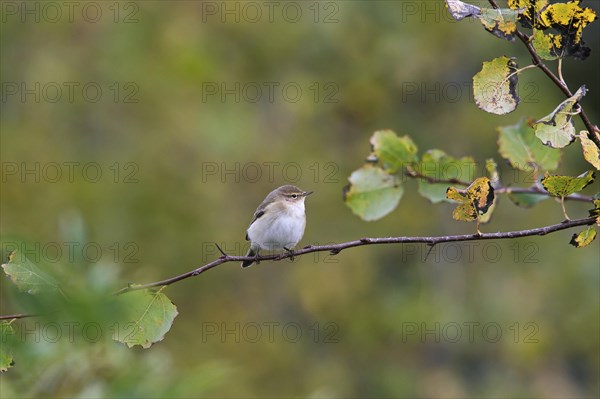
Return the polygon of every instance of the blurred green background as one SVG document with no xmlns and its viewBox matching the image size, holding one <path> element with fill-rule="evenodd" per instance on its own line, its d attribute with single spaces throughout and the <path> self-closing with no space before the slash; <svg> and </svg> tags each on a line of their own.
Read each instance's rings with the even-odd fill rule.
<svg viewBox="0 0 600 399">
<path fill-rule="evenodd" d="M 521 67 L 531 62 L 522 45 L 494 38 L 475 21 L 452 22 L 441 1 L 231 2 L 172 1 L 116 2 L 1 2 L 1 222 L 3 261 L 11 245 L 21 245 L 33 260 L 68 278 L 91 305 L 83 310 L 89 322 L 102 302 L 98 293 L 111 292 L 131 282 L 146 283 L 185 272 L 218 257 L 213 242 L 234 255 L 246 251 L 244 232 L 256 207 L 270 190 L 288 182 L 317 193 L 307 199 L 307 229 L 301 245 L 345 241 L 364 236 L 460 234 L 473 232 L 475 225 L 451 220 L 451 204 L 433 205 L 417 194 L 415 181 L 408 181 L 399 207 L 383 220 L 367 223 L 354 216 L 341 200 L 348 175 L 364 162 L 372 132 L 386 127 L 411 136 L 422 152 L 438 147 L 455 156 L 473 155 L 483 168 L 485 158 L 497 159 L 504 184 L 518 184 L 529 176 L 515 173 L 497 154 L 497 126 L 514 124 L 522 117 L 543 117 L 564 98 L 539 70 L 528 70 L 520 76 L 521 105 L 511 114 L 497 117 L 476 109 L 469 85 L 482 62 L 503 55 L 516 56 Z M 79 328 L 85 320 L 41 318 L 16 322 L 15 366 L 0 377 L 0 397 L 597 397 L 600 392 L 599 241 L 580 251 L 567 244 L 575 229 L 546 236 L 508 241 L 437 246 L 429 256 L 423 246 L 372 246 L 347 250 L 334 257 L 320 253 L 278 263 L 268 262 L 243 270 L 232 262 L 166 289 L 180 313 L 164 340 L 145 350 L 111 342 L 110 331 L 90 332 Z M 594 123 L 599 123 L 599 25 L 596 21 L 583 35 L 593 50 L 587 61 L 566 60 L 562 69 L 572 91 L 585 83 L 590 91 L 582 103 Z M 526 211 L 503 197 L 484 232 L 516 230 L 561 222 L 560 204 L 549 199 Z M 1 314 L 31 311 L 37 305 L 1 276 Z M 565 149 L 559 173 L 577 175 L 589 169 L 577 142 Z M 573 218 L 587 216 L 588 203 L 567 203 Z M 68 322 L 82 322 L 69 334 Z M 597 184 L 583 192 L 590 195 L 599 190 Z M 586 3 L 598 10 L 598 1 Z"/>
</svg>

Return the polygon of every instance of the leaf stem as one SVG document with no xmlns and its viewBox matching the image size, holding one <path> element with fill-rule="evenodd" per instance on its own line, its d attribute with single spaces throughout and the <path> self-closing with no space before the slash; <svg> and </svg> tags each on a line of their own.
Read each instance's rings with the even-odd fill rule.
<svg viewBox="0 0 600 399">
<path fill-rule="evenodd" d="M 533 64 L 532 64 L 516 70 L 508 75 L 502 82 L 503 83 L 509 80 L 512 76 L 517 74 L 523 71 L 528 69 L 537 68 L 537 66 Z"/>
<path fill-rule="evenodd" d="M 557 68 L 558 76 L 560 80 L 566 88 L 567 87 L 568 87 L 564 79 L 562 72 L 562 58 L 558 58 L 558 64 Z"/>
<path fill-rule="evenodd" d="M 511 77 L 525 70 L 533 68 L 536 68 L 536 65 L 532 64 L 525 67 L 518 69 L 509 74 L 498 84 L 497 84 L 491 97 L 493 98 L 497 96 L 498 92 L 501 91 L 501 86 L 503 85 L 510 80 Z"/>
<path fill-rule="evenodd" d="M 566 211 L 565 204 L 565 197 L 563 196 L 562 195 L 560 199 L 562 210 L 566 220 L 569 221 L 570 219 Z"/>
<path fill-rule="evenodd" d="M 429 183 L 433 184 L 440 183 L 455 184 L 457 185 L 468 186 L 472 183 L 464 181 L 455 178 L 445 179 L 439 179 L 425 175 L 421 173 L 411 169 L 406 169 L 406 175 L 413 178 L 417 178 L 425 180 Z"/>
</svg>

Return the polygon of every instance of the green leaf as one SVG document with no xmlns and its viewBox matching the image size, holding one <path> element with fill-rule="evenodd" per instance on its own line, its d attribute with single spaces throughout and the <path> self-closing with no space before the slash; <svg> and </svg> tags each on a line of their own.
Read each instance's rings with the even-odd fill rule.
<svg viewBox="0 0 600 399">
<path fill-rule="evenodd" d="M 178 313 L 176 307 L 167 296 L 163 294 L 162 289 L 158 291 L 144 290 L 134 291 L 119 295 L 116 297 L 115 301 L 121 311 L 118 316 L 113 335 L 114 340 L 127 344 L 128 348 L 138 345 L 148 349 L 152 344 L 163 340 L 164 336 L 170 329 L 174 320 Z"/>
<path fill-rule="evenodd" d="M 474 177 L 476 164 L 472 157 L 465 157 L 458 159 L 452 157 L 441 150 L 435 149 L 426 152 L 423 156 L 418 166 L 418 173 L 432 179 L 439 180 L 457 180 L 467 182 L 472 181 Z M 438 203 L 442 201 L 448 201 L 446 197 L 446 192 L 451 183 L 432 183 L 421 177 L 418 182 L 418 192 L 433 203 Z"/>
<path fill-rule="evenodd" d="M 14 365 L 14 363 L 11 343 L 14 336 L 14 330 L 11 325 L 11 321 L 2 320 L 0 323 L 0 372 L 4 372 Z"/>
<path fill-rule="evenodd" d="M 453 217 L 455 220 L 470 221 L 476 220 L 479 216 L 485 214 L 490 208 L 494 200 L 494 190 L 488 177 L 480 177 L 473 182 L 466 190 L 459 190 L 454 187 L 447 188 L 447 198 L 458 202 L 459 206 L 453 210 Z"/>
<path fill-rule="evenodd" d="M 582 131 L 577 137 L 579 138 L 582 146 L 583 154 L 585 159 L 598 170 L 600 170 L 600 150 L 593 140 L 589 139 L 587 131 Z M 592 133 L 600 140 L 600 135 L 595 132 Z"/>
<path fill-rule="evenodd" d="M 596 237 L 596 230 L 590 225 L 588 228 L 582 231 L 578 234 L 573 234 L 570 244 L 577 248 L 581 248 L 586 246 L 590 244 Z"/>
<path fill-rule="evenodd" d="M 591 210 L 589 210 L 589 216 L 594 217 L 596 217 L 596 223 L 600 228 L 600 193 L 596 193 L 596 195 L 594 195 L 593 200 L 594 208 Z"/>
<path fill-rule="evenodd" d="M 549 33 L 547 34 L 543 31 L 538 29 L 534 29 L 532 38 L 531 43 L 534 48 L 536 52 L 542 59 L 547 60 L 554 60 L 561 58 L 562 46 L 562 36 L 557 34 Z"/>
<path fill-rule="evenodd" d="M 553 170 L 557 168 L 559 163 L 561 151 L 543 145 L 534 135 L 534 131 L 528 124 L 521 120 L 517 125 L 498 127 L 499 137 L 498 143 L 499 147 L 499 152 L 503 158 L 507 159 L 513 167 L 525 171 L 532 169 Z"/>
<path fill-rule="evenodd" d="M 544 195 L 533 194 L 527 193 L 509 193 L 508 196 L 510 200 L 518 206 L 525 208 L 529 208 L 540 202 L 549 198 L 548 196 Z"/>
<path fill-rule="evenodd" d="M 446 0 L 446 5 L 451 15 L 455 20 L 459 21 L 467 17 L 477 17 L 480 21 L 485 29 L 497 37 L 513 41 L 516 29 L 516 22 L 519 15 L 523 10 L 503 9 L 483 8 L 463 2 L 459 0 Z"/>
<path fill-rule="evenodd" d="M 475 102 L 480 109 L 490 113 L 501 115 L 514 111 L 521 100 L 517 94 L 517 84 L 518 80 L 517 69 L 517 64 L 514 58 L 510 58 L 503 56 L 488 62 L 484 62 L 482 70 L 473 77 L 473 86 Z"/>
<path fill-rule="evenodd" d="M 344 200 L 346 204 L 352 211 L 356 215 L 367 221 L 371 221 L 379 219 L 391 212 L 397 205 L 403 194 L 403 188 L 397 175 L 390 175 L 380 168 L 372 165 L 366 165 L 353 172 L 349 178 L 350 184 L 344 188 Z"/>
<path fill-rule="evenodd" d="M 597 193 L 593 198 L 593 200 L 594 208 L 589 211 L 589 215 L 593 217 L 594 216 L 600 216 L 600 193 Z"/>
<path fill-rule="evenodd" d="M 485 29 L 497 37 L 511 41 L 514 41 L 516 29 L 517 28 L 516 24 L 519 14 L 523 11 L 519 10 L 504 9 L 482 8 L 479 17 L 480 20 Z"/>
<path fill-rule="evenodd" d="M 398 137 L 392 130 L 381 130 L 374 133 L 370 140 L 374 156 L 382 164 L 385 171 L 391 174 L 396 173 L 405 166 L 417 161 L 417 147 L 409 136 Z"/>
<path fill-rule="evenodd" d="M 36 294 L 48 292 L 58 292 L 60 291 L 58 282 L 52 276 L 45 272 L 28 260 L 26 256 L 16 249 L 9 256 L 9 262 L 2 265 L 4 271 L 17 287 L 20 291 L 35 295 Z"/>
<path fill-rule="evenodd" d="M 577 92 L 571 97 L 564 101 L 550 114 L 541 119 L 533 126 L 537 137 L 546 145 L 555 148 L 562 148 L 570 144 L 575 138 L 575 128 L 572 121 L 573 109 L 578 101 L 586 94 L 587 90 L 585 86 L 581 86 Z"/>
<path fill-rule="evenodd" d="M 553 175 L 546 175 L 541 182 L 544 187 L 551 195 L 563 198 L 574 193 L 582 190 L 593 182 L 595 176 L 593 171 L 588 171 L 576 177 Z"/>
</svg>

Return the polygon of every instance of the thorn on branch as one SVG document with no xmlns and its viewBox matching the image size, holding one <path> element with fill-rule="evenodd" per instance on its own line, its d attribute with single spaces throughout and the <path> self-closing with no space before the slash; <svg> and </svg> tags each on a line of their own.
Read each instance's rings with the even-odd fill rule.
<svg viewBox="0 0 600 399">
<path fill-rule="evenodd" d="M 336 255 L 340 253 L 341 251 L 341 249 L 337 248 L 333 249 L 331 249 L 330 252 L 331 255 Z"/>
<path fill-rule="evenodd" d="M 228 257 L 228 254 L 225 253 L 216 242 L 214 244 L 215 246 L 222 255 L 222 257 Z"/>
<path fill-rule="evenodd" d="M 427 243 L 427 244 L 429 247 L 429 249 L 424 259 L 424 261 L 427 261 L 428 256 L 429 256 L 433 249 L 436 244 L 437 243 Z"/>
</svg>

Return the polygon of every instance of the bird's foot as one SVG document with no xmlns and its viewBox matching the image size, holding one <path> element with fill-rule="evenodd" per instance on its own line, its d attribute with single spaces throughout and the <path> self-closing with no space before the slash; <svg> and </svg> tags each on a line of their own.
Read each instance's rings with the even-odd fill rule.
<svg viewBox="0 0 600 399">
<path fill-rule="evenodd" d="M 283 248 L 290 254 L 290 258 L 293 263 L 294 260 L 294 250 L 292 249 L 290 249 L 284 246 Z"/>
</svg>

